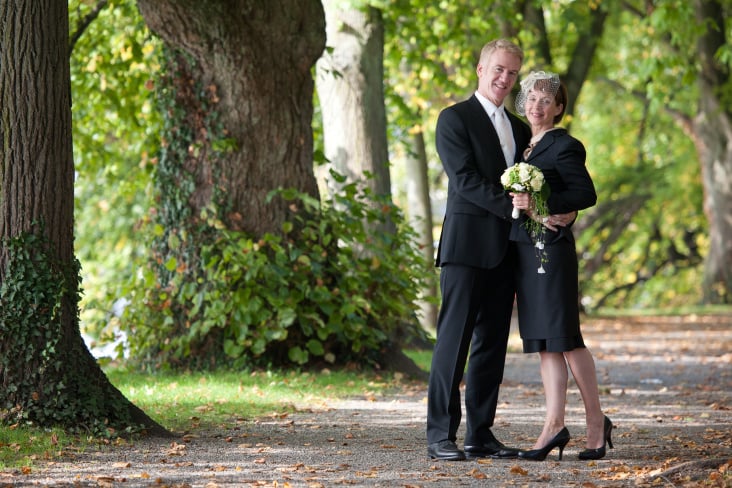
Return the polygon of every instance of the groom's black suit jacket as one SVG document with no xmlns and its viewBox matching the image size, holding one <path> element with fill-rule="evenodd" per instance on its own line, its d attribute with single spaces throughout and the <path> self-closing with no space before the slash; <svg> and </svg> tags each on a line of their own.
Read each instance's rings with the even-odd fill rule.
<svg viewBox="0 0 732 488">
<path fill-rule="evenodd" d="M 436 134 L 436 148 L 449 178 L 447 204 L 436 260 L 437 267 L 449 263 L 484 268 L 493 268 L 502 260 L 508 249 L 512 207 L 500 182 L 500 177 L 507 166 L 493 123 L 474 94 L 468 99 L 443 110 L 438 118 Z M 507 111 L 516 144 L 516 162 L 520 161 L 522 152 L 528 145 L 531 136 L 529 127 L 515 116 Z"/>
</svg>

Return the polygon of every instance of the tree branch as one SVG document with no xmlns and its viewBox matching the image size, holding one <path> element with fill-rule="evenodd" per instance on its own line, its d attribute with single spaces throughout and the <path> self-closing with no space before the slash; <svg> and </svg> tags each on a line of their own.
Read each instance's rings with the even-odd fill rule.
<svg viewBox="0 0 732 488">
<path fill-rule="evenodd" d="M 636 214 L 643 206 L 648 199 L 649 195 L 637 193 L 623 198 L 612 200 L 599 204 L 586 214 L 573 226 L 573 232 L 579 235 L 584 229 L 594 226 L 601 229 L 610 229 L 609 234 L 603 239 L 599 248 L 593 252 L 594 257 L 585 261 L 584 271 L 586 275 L 591 276 L 601 267 L 606 264 L 606 256 L 610 247 L 619 240 Z"/>
<path fill-rule="evenodd" d="M 68 55 L 71 56 L 74 47 L 84 32 L 88 27 L 98 16 L 108 3 L 108 0 L 99 0 L 93 10 L 82 19 L 77 26 L 76 30 L 70 37 L 68 52 Z"/>
<path fill-rule="evenodd" d="M 599 6 L 591 10 L 590 19 L 590 23 L 583 31 L 580 35 L 573 51 L 570 64 L 564 78 L 568 93 L 568 98 L 566 112 L 569 116 L 574 113 L 574 107 L 579 97 L 580 91 L 587 77 L 592 61 L 595 57 L 595 53 L 603 36 L 604 24 L 609 14 L 606 9 Z"/>
<path fill-rule="evenodd" d="M 536 39 L 536 46 L 539 53 L 539 60 L 534 60 L 534 65 L 541 67 L 546 66 L 552 66 L 552 58 L 548 35 L 547 31 L 542 7 L 538 6 L 533 2 L 526 2 L 523 8 L 524 17 L 527 24 L 535 29 Z"/>
<path fill-rule="evenodd" d="M 688 136 L 694 137 L 693 121 L 690 116 L 678 110 L 673 108 L 666 104 L 664 106 L 664 110 L 679 126 Z M 648 99 L 644 91 L 628 89 L 619 82 L 615 80 L 604 77 L 598 77 L 597 80 L 605 83 L 619 90 L 629 94 L 645 103 Z"/>
</svg>

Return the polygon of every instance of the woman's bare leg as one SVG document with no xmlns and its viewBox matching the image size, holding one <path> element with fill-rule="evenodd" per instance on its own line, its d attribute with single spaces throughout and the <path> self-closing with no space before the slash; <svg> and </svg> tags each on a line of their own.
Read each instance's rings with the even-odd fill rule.
<svg viewBox="0 0 732 488">
<path fill-rule="evenodd" d="M 534 445 L 534 449 L 542 448 L 549 443 L 552 439 L 565 425 L 566 394 L 568 383 L 568 374 L 567 365 L 563 353 L 541 351 L 540 356 L 540 366 L 545 395 L 546 407 L 545 421 L 542 432 Z"/>
<path fill-rule="evenodd" d="M 595 364 L 591 352 L 586 348 L 578 348 L 563 354 L 566 358 L 580 392 L 584 404 L 586 415 L 587 435 L 586 448 L 591 449 L 598 448 L 604 446 L 604 415 L 601 408 Z"/>
</svg>

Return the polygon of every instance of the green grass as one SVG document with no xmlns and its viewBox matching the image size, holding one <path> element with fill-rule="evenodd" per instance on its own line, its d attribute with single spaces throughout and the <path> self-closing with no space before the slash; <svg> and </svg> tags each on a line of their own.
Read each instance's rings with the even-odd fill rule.
<svg viewBox="0 0 732 488">
<path fill-rule="evenodd" d="M 154 376 L 118 371 L 108 371 L 108 376 L 125 396 L 165 427 L 176 432 L 188 430 L 194 427 L 209 428 L 235 420 L 248 420 L 259 417 L 294 411 L 299 407 L 320 403 L 328 399 L 361 396 L 377 397 L 382 395 L 394 385 L 394 380 L 391 376 L 340 371 L 321 370 L 316 372 L 279 372 L 263 371 L 243 373 L 223 372 Z"/>
<path fill-rule="evenodd" d="M 432 350 L 404 350 L 404 354 L 406 355 L 421 369 L 425 371 L 429 371 L 431 366 Z"/>
<path fill-rule="evenodd" d="M 240 373 L 228 372 L 155 375 L 129 372 L 122 369 L 108 369 L 106 373 L 111 382 L 129 399 L 165 428 L 178 434 L 230 425 L 273 415 L 279 415 L 320 404 L 331 399 L 355 397 L 379 398 L 398 386 L 401 380 L 398 375 L 346 371 L 286 372 L 263 371 Z M 0 470 L 32 467 L 36 461 L 55 459 L 70 451 L 77 452 L 115 441 L 70 435 L 59 429 L 48 429 L 18 425 L 14 426 L 0 425 Z"/>
<path fill-rule="evenodd" d="M 32 427 L 16 425 L 10 426 L 0 425 L 0 470 L 9 468 L 22 469 L 32 466 L 35 461 L 40 460 L 54 459 L 60 456 L 65 446 L 70 446 L 76 443 L 75 439 L 65 433 L 60 429 L 41 429 Z"/>
</svg>

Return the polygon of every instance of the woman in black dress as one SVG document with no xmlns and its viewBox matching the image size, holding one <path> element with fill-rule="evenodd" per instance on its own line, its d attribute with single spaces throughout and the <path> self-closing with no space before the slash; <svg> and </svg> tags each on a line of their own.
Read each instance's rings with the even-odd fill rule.
<svg viewBox="0 0 732 488">
<path fill-rule="evenodd" d="M 516 100 L 516 111 L 526 117 L 532 129 L 532 139 L 524 154 L 524 161 L 541 169 L 550 192 L 546 202 L 550 216 L 537 214 L 535 202 L 527 194 L 513 193 L 515 207 L 523 210 L 521 217 L 513 225 L 511 239 L 516 241 L 519 253 L 517 276 L 517 299 L 520 331 L 525 353 L 540 353 L 541 371 L 546 400 L 546 416 L 543 429 L 533 448 L 519 453 L 520 458 L 543 460 L 554 447 L 559 447 L 559 460 L 570 436 L 564 424 L 568 379 L 568 364 L 582 397 L 586 414 L 587 436 L 586 449 L 579 453 L 580 459 L 599 459 L 605 456 L 605 445 L 612 447 L 611 435 L 612 423 L 601 410 L 595 365 L 590 351 L 585 346 L 580 330 L 578 296 L 578 263 L 571 224 L 560 220 L 560 214 L 570 214 L 575 218 L 577 211 L 593 206 L 596 202 L 596 194 L 592 180 L 585 166 L 585 149 L 581 142 L 569 135 L 566 129 L 554 126 L 563 116 L 567 100 L 566 89 L 556 74 L 539 71 L 531 73 L 521 84 L 521 91 Z M 524 222 L 530 218 L 543 224 L 541 235 L 531 236 Z"/>
</svg>

